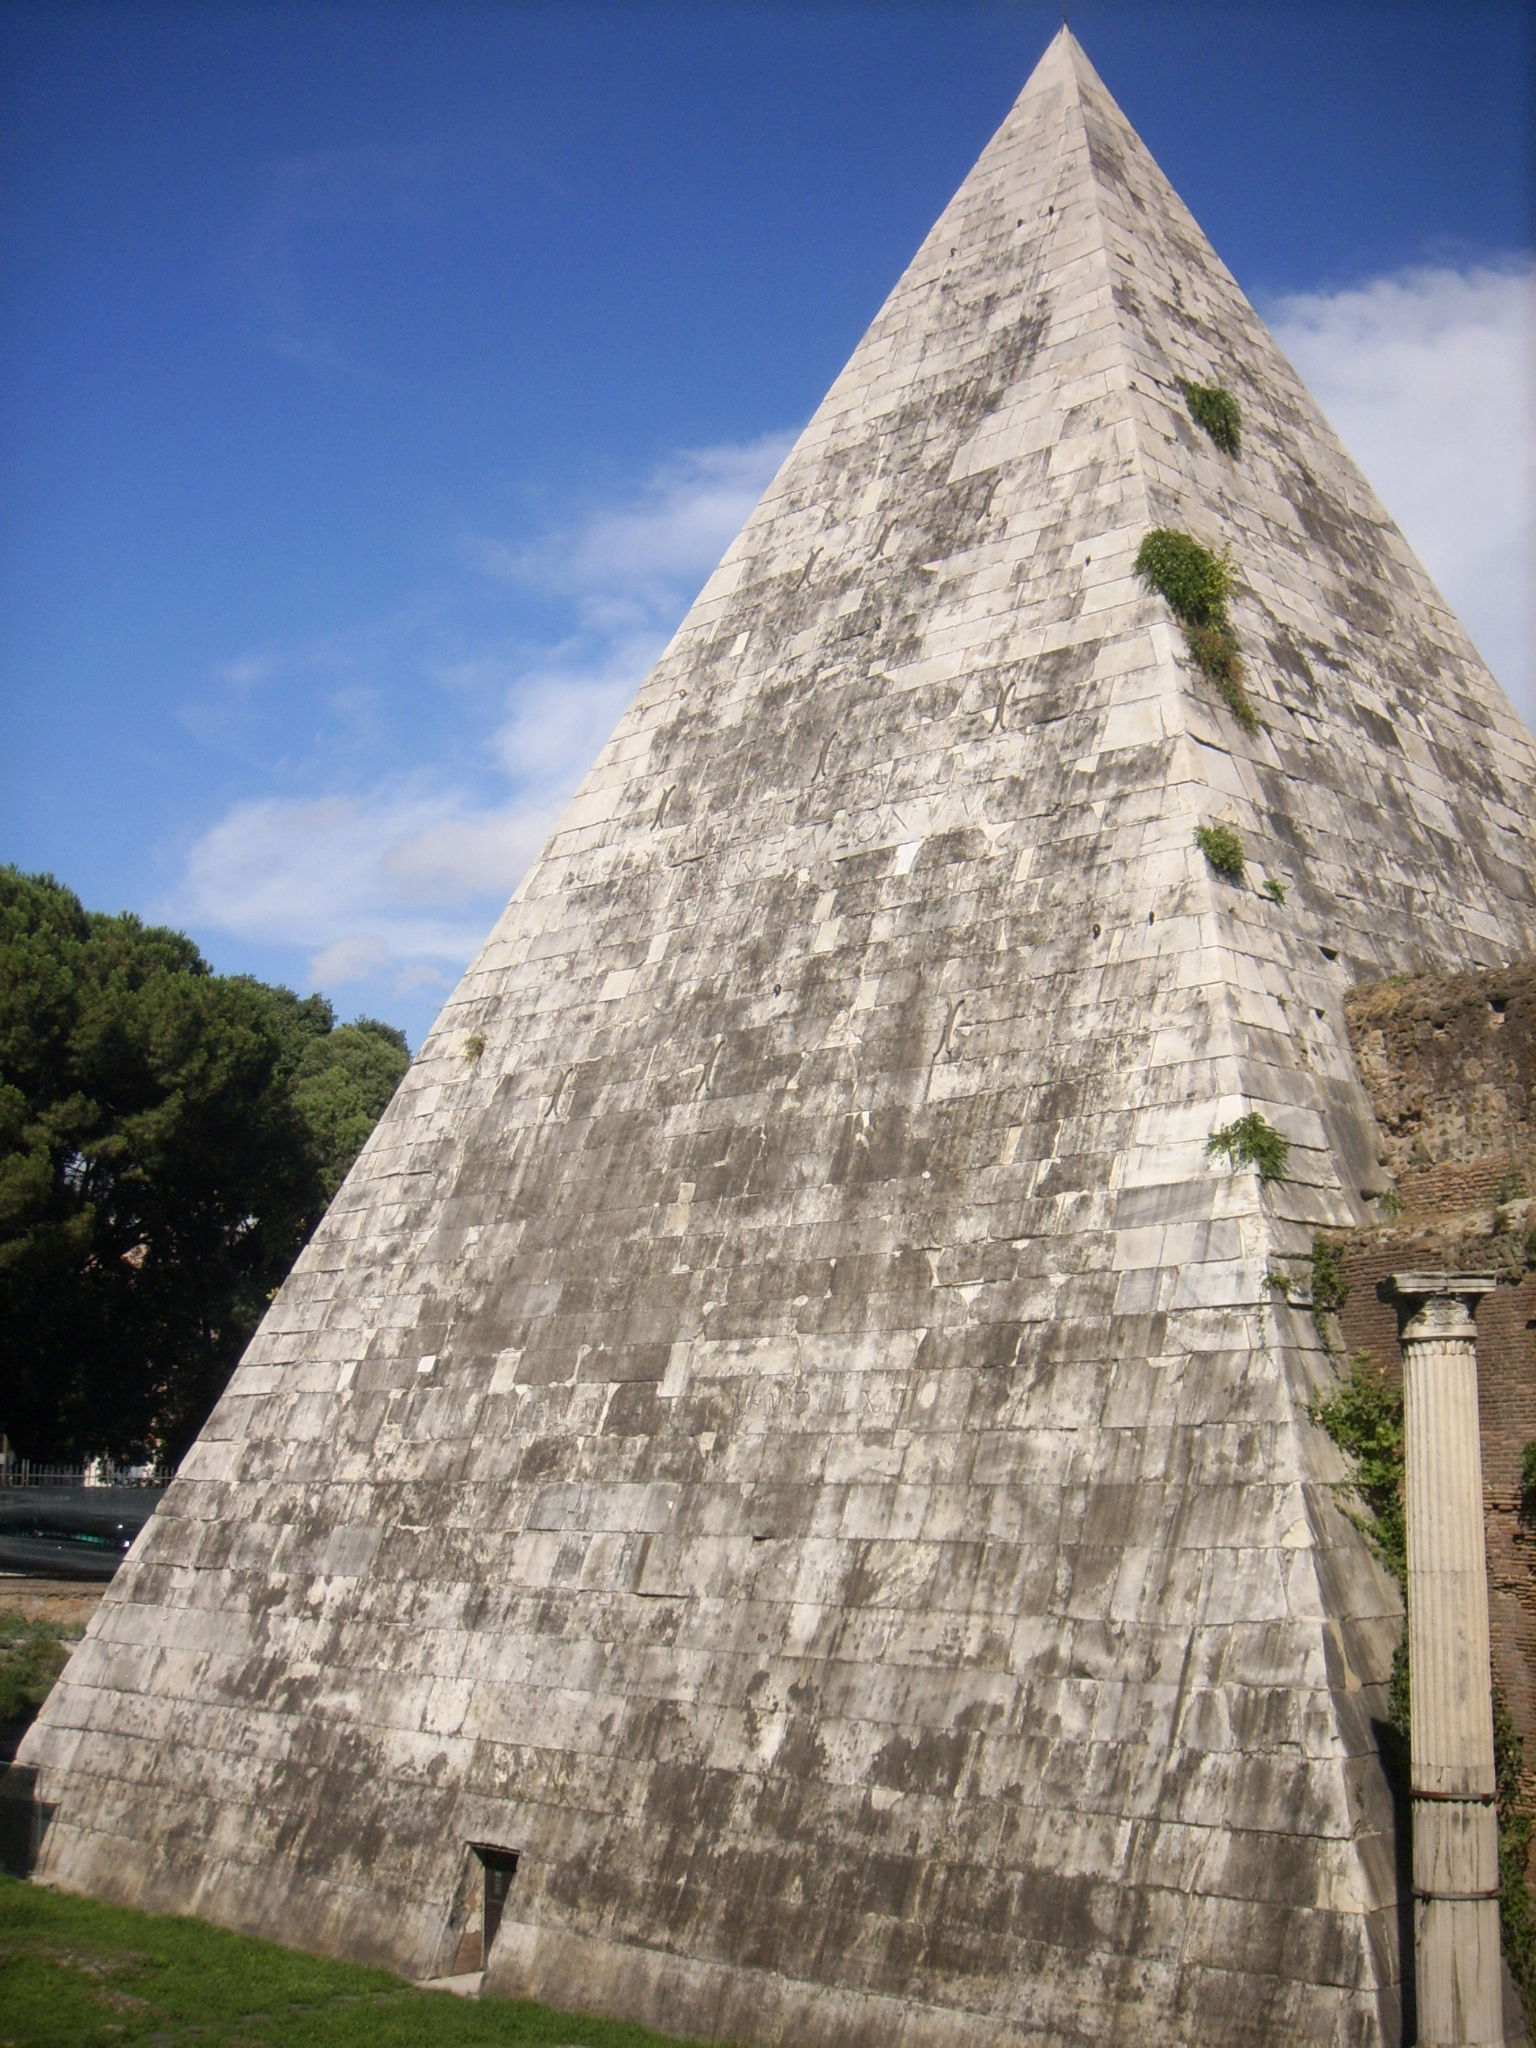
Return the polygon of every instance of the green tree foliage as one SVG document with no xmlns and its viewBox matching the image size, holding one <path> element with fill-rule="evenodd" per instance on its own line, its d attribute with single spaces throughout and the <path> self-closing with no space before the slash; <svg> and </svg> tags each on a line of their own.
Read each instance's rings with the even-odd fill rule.
<svg viewBox="0 0 1536 2048">
<path fill-rule="evenodd" d="M 293 1096 L 317 1149 L 324 1197 L 328 1203 L 387 1105 L 410 1059 L 404 1033 L 379 1020 L 362 1017 L 309 1040 L 301 1054 L 293 1078 Z"/>
<path fill-rule="evenodd" d="M 1521 1995 L 1528 2031 L 1536 2024 L 1536 1902 L 1528 1876 L 1530 1845 L 1536 1821 L 1522 1794 L 1524 1748 L 1505 1700 L 1495 1686 L 1493 1700 L 1497 1814 L 1498 1812 L 1501 1949 Z"/>
<path fill-rule="evenodd" d="M 20 1454 L 40 1458 L 178 1456 L 201 1425 L 264 1309 L 408 1061 L 400 1034 L 365 1020 L 337 1031 L 329 1004 L 243 977 L 216 977 L 186 937 L 133 918 L 90 913 L 58 882 L 0 867 L 0 1410 L 0 1422 Z"/>
</svg>

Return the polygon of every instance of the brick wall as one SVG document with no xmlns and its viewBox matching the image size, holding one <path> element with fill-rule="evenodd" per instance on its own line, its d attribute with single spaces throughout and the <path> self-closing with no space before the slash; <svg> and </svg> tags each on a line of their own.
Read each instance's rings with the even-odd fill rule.
<svg viewBox="0 0 1536 2048">
<path fill-rule="evenodd" d="M 1350 1234 L 1339 1246 L 1349 1294 L 1339 1321 L 1345 1352 L 1364 1350 L 1394 1378 L 1401 1378 L 1396 1311 L 1377 1291 L 1392 1270 L 1431 1268 L 1498 1271 L 1502 1284 L 1478 1305 L 1479 1396 L 1494 1672 L 1524 1743 L 1527 1787 L 1536 1793 L 1536 1522 L 1521 1517 L 1520 1476 L 1524 1446 L 1536 1440 L 1536 1275 L 1530 1268 L 1533 1215 L 1525 1189 L 1536 1187 L 1532 1110 L 1536 1095 L 1536 963 L 1486 973 L 1381 984 L 1355 992 L 1347 1006 L 1352 1041 L 1382 1129 L 1382 1188 L 1396 1191 L 1399 1212 L 1375 1230 Z"/>
</svg>

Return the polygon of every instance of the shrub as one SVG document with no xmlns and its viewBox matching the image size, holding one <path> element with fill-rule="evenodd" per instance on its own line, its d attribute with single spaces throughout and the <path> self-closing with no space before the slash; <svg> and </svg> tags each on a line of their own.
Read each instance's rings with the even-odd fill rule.
<svg viewBox="0 0 1536 2048">
<path fill-rule="evenodd" d="M 1213 1131 L 1206 1144 L 1207 1156 L 1225 1155 L 1234 1168 L 1245 1165 L 1256 1167 L 1263 1182 L 1284 1179 L 1290 1144 L 1257 1112 L 1251 1112 Z"/>
<path fill-rule="evenodd" d="M 1179 386 L 1191 416 L 1220 451 L 1235 459 L 1240 453 L 1241 415 L 1237 400 L 1222 386 L 1210 386 L 1179 380 Z"/>
<path fill-rule="evenodd" d="M 1133 570 L 1146 587 L 1163 597 L 1184 631 L 1185 640 L 1198 667 L 1212 682 L 1243 729 L 1254 731 L 1260 722 L 1243 688 L 1245 672 L 1236 636 L 1227 618 L 1227 602 L 1233 582 L 1230 555 L 1211 553 L 1188 535 L 1169 529 L 1155 528 L 1142 537 Z"/>
<path fill-rule="evenodd" d="M 1288 894 L 1288 885 L 1283 881 L 1276 878 L 1265 876 L 1262 885 L 1263 892 L 1278 905 L 1284 905 Z"/>
<path fill-rule="evenodd" d="M 1258 730 L 1261 722 L 1243 687 L 1246 671 L 1239 655 L 1237 639 L 1228 625 L 1185 628 L 1186 641 L 1200 669 L 1213 683 L 1239 725 L 1248 733 Z"/>
<path fill-rule="evenodd" d="M 1349 1293 L 1349 1283 L 1344 1277 L 1339 1249 L 1320 1235 L 1314 1235 L 1311 1253 L 1311 1275 L 1310 1288 L 1312 1305 L 1315 1315 L 1341 1312 Z"/>
<path fill-rule="evenodd" d="M 1367 1512 L 1362 1525 L 1384 1563 L 1401 1583 L 1406 1581 L 1406 1526 L 1403 1493 L 1404 1426 L 1402 1393 L 1374 1368 L 1369 1352 L 1360 1351 L 1351 1358 L 1351 1374 L 1328 1400 L 1312 1404 L 1308 1412 L 1350 1459 L 1354 1468 L 1351 1484 Z"/>
<path fill-rule="evenodd" d="M 1233 577 L 1228 554 L 1215 555 L 1188 535 L 1175 530 L 1155 528 L 1144 536 L 1135 559 L 1134 572 L 1143 583 L 1162 596 L 1181 623 L 1192 627 L 1207 627 L 1224 624 Z"/>
<path fill-rule="evenodd" d="M 1226 880 L 1241 881 L 1244 875 L 1245 863 L 1243 844 L 1238 833 L 1228 826 L 1197 826 L 1195 833 L 1195 840 L 1213 871 Z"/>
</svg>

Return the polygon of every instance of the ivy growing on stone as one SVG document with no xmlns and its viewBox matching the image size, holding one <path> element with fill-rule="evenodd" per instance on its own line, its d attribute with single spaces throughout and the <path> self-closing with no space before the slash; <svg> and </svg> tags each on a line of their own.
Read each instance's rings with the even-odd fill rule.
<svg viewBox="0 0 1536 2048">
<path fill-rule="evenodd" d="M 1257 730 L 1260 721 L 1243 687 L 1245 671 L 1227 609 L 1233 578 L 1229 553 L 1214 554 L 1184 532 L 1156 527 L 1143 536 L 1134 563 L 1134 572 L 1147 588 L 1162 596 L 1179 623 L 1196 664 L 1217 689 L 1238 723 L 1247 731 Z"/>
<path fill-rule="evenodd" d="M 1234 1168 L 1249 1165 L 1256 1167 L 1262 1181 L 1276 1181 L 1284 1178 L 1290 1147 L 1288 1142 L 1259 1112 L 1251 1111 L 1232 1122 L 1213 1131 L 1206 1143 L 1206 1156 L 1225 1156 Z"/>
<path fill-rule="evenodd" d="M 1314 1315 L 1336 1314 L 1342 1311 L 1349 1294 L 1349 1284 L 1343 1273 L 1341 1254 L 1336 1246 L 1320 1235 L 1314 1235 L 1310 1256 L 1310 1293 Z"/>
<path fill-rule="evenodd" d="M 1406 1581 L 1407 1559 L 1403 1480 L 1404 1433 L 1402 1392 L 1374 1367 L 1368 1351 L 1353 1354 L 1350 1374 L 1327 1400 L 1312 1404 L 1308 1412 L 1352 1462 L 1351 1487 L 1364 1507 L 1359 1522 L 1380 1558 L 1401 1584 Z M 1314 1256 L 1321 1240 L 1314 1240 Z"/>
<path fill-rule="evenodd" d="M 1353 1353 L 1350 1375 L 1328 1400 L 1312 1403 L 1307 1411 L 1351 1461 L 1353 1470 L 1350 1488 L 1360 1501 L 1360 1511 L 1350 1516 L 1407 1595 L 1407 1538 L 1403 1483 L 1404 1431 L 1402 1393 L 1374 1368 L 1369 1351 Z M 1409 1768 L 1411 1706 L 1407 1621 L 1394 1653 L 1388 1678 L 1388 1734 L 1383 1746 L 1389 1769 L 1404 1782 Z"/>
<path fill-rule="evenodd" d="M 1180 379 L 1179 386 L 1191 416 L 1220 451 L 1235 459 L 1239 456 L 1241 447 L 1241 413 L 1235 397 L 1223 387 L 1203 385 Z"/>
<path fill-rule="evenodd" d="M 1242 839 L 1235 829 L 1222 825 L 1197 827 L 1194 835 L 1197 844 L 1213 871 L 1226 880 L 1242 881 L 1245 870 L 1245 858 Z"/>
<path fill-rule="evenodd" d="M 1536 2031 L 1536 1905 L 1527 1873 L 1534 1818 L 1522 1795 L 1523 1746 L 1500 1690 L 1495 1686 L 1493 1694 L 1496 1811 L 1498 1820 L 1501 1950 L 1522 1997 L 1528 2031 Z"/>
</svg>

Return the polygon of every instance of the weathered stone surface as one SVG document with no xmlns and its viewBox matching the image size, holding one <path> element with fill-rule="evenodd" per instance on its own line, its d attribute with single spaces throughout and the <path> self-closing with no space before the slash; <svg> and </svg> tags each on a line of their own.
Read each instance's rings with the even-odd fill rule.
<svg viewBox="0 0 1536 2048">
<path fill-rule="evenodd" d="M 1498 1824 L 1493 1805 L 1496 1781 L 1474 1307 L 1497 1286 L 1495 1274 L 1407 1271 L 1394 1274 L 1393 1287 L 1402 1309 L 1404 1450 L 1408 1621 L 1411 1634 L 1412 1858 L 1416 1932 L 1417 2039 L 1422 2048 L 1505 2048 L 1499 1924 Z"/>
<path fill-rule="evenodd" d="M 761 2044 L 1385 2044 L 1399 2039 L 1398 1866 L 1373 1727 L 1400 1618 L 1396 1595 L 1333 1499 L 1343 1463 L 1304 1411 L 1327 1370 L 1310 1322 L 1265 1287 L 1269 1262 L 1362 1215 L 1376 1141 L 1340 1010 L 1352 982 L 1432 963 L 1465 969 L 1533 951 L 1531 744 L 1430 584 L 1065 31 L 894 292 L 639 694 L 437 1026 L 32 1735 L 55 1880 L 433 1974 L 461 1953 L 473 1842 L 520 1854 L 487 1983 Z M 1235 724 L 1130 566 L 1154 525 L 1231 548 L 1257 734 Z M 1266 1183 L 1205 1156 L 1210 1130 L 1253 1108 L 1291 1140 L 1287 1179 Z M 1187 414 L 1178 378 L 1228 385 L 1244 411 L 1241 460 L 1220 455 Z M 1237 826 L 1253 872 L 1247 887 L 1218 880 L 1192 842 L 1203 822 Z"/>
</svg>

